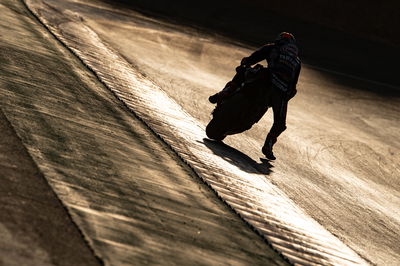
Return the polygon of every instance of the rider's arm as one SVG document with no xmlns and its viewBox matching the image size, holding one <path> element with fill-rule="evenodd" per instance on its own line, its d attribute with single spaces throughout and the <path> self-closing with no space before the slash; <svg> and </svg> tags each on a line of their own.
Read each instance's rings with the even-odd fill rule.
<svg viewBox="0 0 400 266">
<path fill-rule="evenodd" d="M 244 57 L 241 62 L 241 65 L 252 65 L 257 63 L 261 61 L 262 60 L 266 59 L 274 45 L 276 45 L 274 43 L 270 43 L 261 47 L 254 52 L 248 57 Z"/>
<path fill-rule="evenodd" d="M 297 93 L 296 85 L 297 85 L 298 80 L 301 68 L 301 66 L 300 64 L 297 70 L 292 84 L 293 84 L 292 87 L 292 91 L 291 89 L 288 95 L 288 99 L 286 100 L 289 100 L 294 97 Z"/>
</svg>

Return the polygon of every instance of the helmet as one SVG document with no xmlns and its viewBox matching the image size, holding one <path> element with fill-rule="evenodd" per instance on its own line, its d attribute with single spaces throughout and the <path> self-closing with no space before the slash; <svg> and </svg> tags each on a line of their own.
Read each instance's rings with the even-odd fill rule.
<svg viewBox="0 0 400 266">
<path fill-rule="evenodd" d="M 293 35 L 293 34 L 287 32 L 283 32 L 279 34 L 275 41 L 275 42 L 279 47 L 280 52 L 282 53 L 286 53 L 291 54 L 294 56 L 298 56 L 299 50 L 297 45 L 296 40 Z"/>
<path fill-rule="evenodd" d="M 296 40 L 294 36 L 293 35 L 293 34 L 286 32 L 281 32 L 278 36 L 275 41 L 277 43 L 294 43 L 292 44 L 296 43 Z"/>
</svg>

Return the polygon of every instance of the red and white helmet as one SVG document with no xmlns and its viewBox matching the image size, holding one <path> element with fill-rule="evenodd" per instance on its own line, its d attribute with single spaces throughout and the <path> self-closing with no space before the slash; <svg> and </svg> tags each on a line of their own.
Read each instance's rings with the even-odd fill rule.
<svg viewBox="0 0 400 266">
<path fill-rule="evenodd" d="M 281 32 L 276 39 L 275 42 L 280 43 L 294 43 L 292 44 L 296 43 L 296 40 L 294 36 L 293 35 L 293 34 L 286 32 Z"/>
</svg>

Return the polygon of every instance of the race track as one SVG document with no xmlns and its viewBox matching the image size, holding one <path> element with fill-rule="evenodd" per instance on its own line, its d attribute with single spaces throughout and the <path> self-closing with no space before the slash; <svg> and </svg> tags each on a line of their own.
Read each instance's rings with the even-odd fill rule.
<svg viewBox="0 0 400 266">
<path fill-rule="evenodd" d="M 282 210 L 281 219 L 297 218 L 290 222 L 295 229 L 288 233 L 290 238 L 304 229 L 306 236 L 304 242 L 308 247 L 298 247 L 298 251 L 285 251 L 288 240 L 280 246 L 275 242 L 277 249 L 293 262 L 303 263 L 308 260 L 317 264 L 315 246 L 323 243 L 325 235 L 334 246 L 321 247 L 321 252 L 330 253 L 321 262 L 341 264 L 340 260 L 381 265 L 398 265 L 400 261 L 400 247 L 397 242 L 400 237 L 400 91 L 389 85 L 305 65 L 302 70 L 298 87 L 298 95 L 290 102 L 287 123 L 288 128 L 275 146 L 276 161 L 267 163 L 260 160 L 263 141 L 272 123 L 270 110 L 261 121 L 250 130 L 240 135 L 229 137 L 224 142 L 230 147 L 222 147 L 207 141 L 202 131 L 209 120 L 213 106 L 207 100 L 208 96 L 221 89 L 234 73 L 235 66 L 254 49 L 186 27 L 146 17 L 129 9 L 119 9 L 99 1 L 62 0 L 42 1 L 48 5 L 36 5 L 40 0 L 26 2 L 42 12 L 43 22 L 50 24 L 50 30 L 77 54 L 118 97 L 173 147 L 201 176 L 214 175 L 207 182 L 218 192 L 218 182 L 225 184 L 220 193 L 221 197 L 251 225 L 257 229 L 257 215 L 253 213 L 247 218 L 240 202 L 249 202 L 254 206 L 273 209 L 269 215 L 275 219 Z M 119 88 L 125 84 L 123 78 L 134 75 L 131 86 L 142 87 L 144 94 L 133 100 Z M 102 65 L 100 58 L 97 62 L 92 60 L 91 53 L 96 52 L 96 46 L 105 51 L 102 59 L 110 64 Z M 246 195 L 238 203 L 231 199 L 232 195 Z M 43 10 L 50 7 L 54 10 L 53 17 L 48 16 Z M 269 191 L 271 199 L 263 194 L 257 195 L 257 185 L 261 192 Z M 84 29 L 75 25 L 83 25 L 88 28 L 86 37 L 82 33 Z M 142 110 L 136 104 L 144 101 L 143 107 L 155 109 Z M 71 40 L 76 39 L 76 33 L 81 43 L 75 46 Z M 214 178 L 218 175 L 236 177 L 231 179 Z M 304 258 L 296 253 L 308 253 L 308 248 L 312 251 Z M 271 233 L 265 232 L 266 238 L 274 238 Z M 107 61 L 107 56 L 115 58 L 115 62 Z M 165 119 L 165 126 L 156 124 Z M 341 250 L 341 243 L 350 250 Z M 63 22 L 62 16 L 66 17 L 69 22 Z M 173 101 L 160 101 L 165 97 Z M 252 211 L 258 208 L 247 207 Z M 383 94 L 376 91 L 391 92 Z M 223 189 L 230 191 L 224 194 Z M 164 129 L 172 125 L 172 129 Z"/>
</svg>

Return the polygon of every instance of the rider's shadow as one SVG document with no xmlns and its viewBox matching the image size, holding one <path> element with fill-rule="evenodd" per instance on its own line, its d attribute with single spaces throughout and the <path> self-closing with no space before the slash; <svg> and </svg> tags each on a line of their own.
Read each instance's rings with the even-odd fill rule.
<svg viewBox="0 0 400 266">
<path fill-rule="evenodd" d="M 234 148 L 222 142 L 210 140 L 211 139 L 203 138 L 203 144 L 209 148 L 214 154 L 222 158 L 228 162 L 238 167 L 243 171 L 250 173 L 254 173 L 268 175 L 272 172 L 271 168 L 274 166 L 268 162 L 270 161 L 261 158 L 261 162 L 257 162 L 245 154 Z"/>
</svg>

